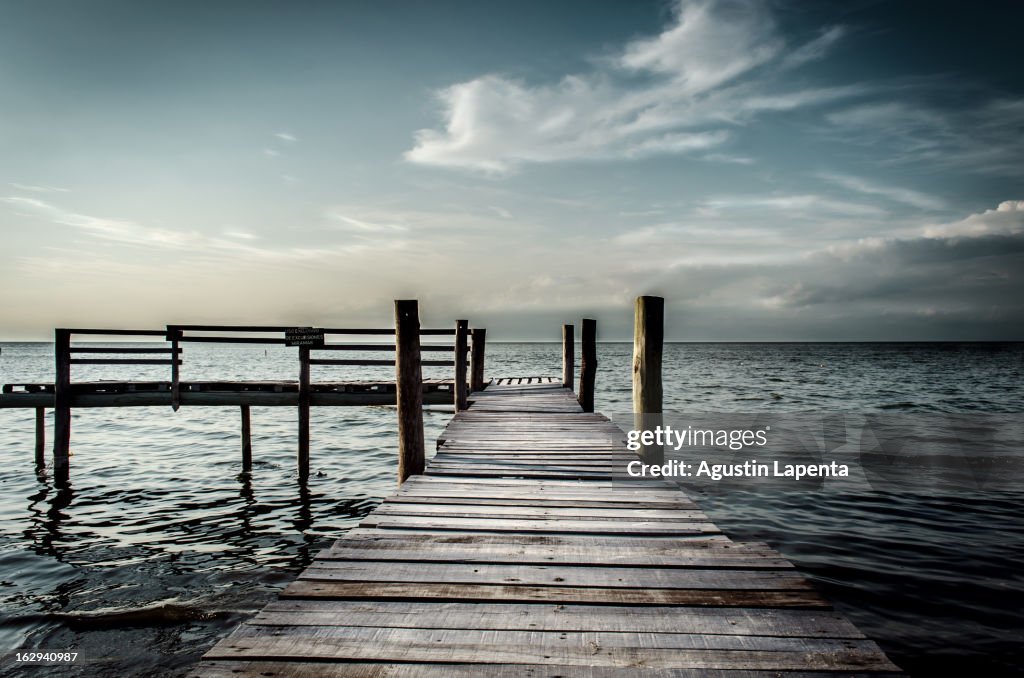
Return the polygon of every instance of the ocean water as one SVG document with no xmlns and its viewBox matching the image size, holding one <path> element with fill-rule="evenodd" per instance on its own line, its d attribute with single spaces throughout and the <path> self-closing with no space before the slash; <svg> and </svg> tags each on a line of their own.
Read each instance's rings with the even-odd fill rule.
<svg viewBox="0 0 1024 678">
<path fill-rule="evenodd" d="M 0 410 L 0 655 L 19 647 L 80 652 L 80 675 L 179 675 L 221 636 L 272 598 L 320 550 L 351 527 L 395 487 L 395 411 L 387 406 L 313 409 L 311 479 L 301 489 L 295 473 L 296 412 L 289 408 L 252 408 L 254 473 L 240 476 L 239 422 L 236 408 L 141 408 L 76 410 L 73 415 L 71 488 L 60 490 L 33 469 L 34 419 L 32 410 Z M 689 488 L 706 512 L 730 537 L 767 541 L 794 562 L 844 612 L 911 674 L 1018 675 L 1024 662 L 1024 490 L 1015 473 L 989 472 L 982 482 L 928 482 L 928 470 L 887 477 L 888 482 L 841 482 L 811 492 L 748 485 Z M 1024 410 L 1024 344 L 673 344 L 665 346 L 665 410 L 711 413 L 963 416 L 998 414 L 1018 423 Z M 298 367 L 293 349 L 188 345 L 184 379 L 295 379 Z M 489 344 L 487 376 L 560 375 L 559 344 Z M 630 410 L 630 345 L 600 344 L 596 407 L 611 414 Z M 52 347 L 48 344 L 0 344 L 0 383 L 52 381 Z M 75 380 L 107 378 L 167 379 L 162 368 L 76 367 Z M 313 379 L 390 379 L 389 369 L 323 368 Z M 451 415 L 451 408 L 437 407 L 425 414 L 428 449 Z M 1003 459 L 1021 454 L 1017 439 L 998 441 Z M 446 377 L 442 369 L 427 370 L 425 377 Z M 77 672 L 65 667 L 49 670 L 53 675 Z M 18 671 L 6 659 L 0 673 Z M 43 676 L 47 671 L 33 667 L 24 673 Z M 47 434 L 52 439 L 52 413 L 48 413 Z"/>
</svg>

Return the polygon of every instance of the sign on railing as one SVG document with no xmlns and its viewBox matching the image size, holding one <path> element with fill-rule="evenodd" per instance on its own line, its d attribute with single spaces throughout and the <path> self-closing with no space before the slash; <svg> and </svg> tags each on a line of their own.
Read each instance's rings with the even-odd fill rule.
<svg viewBox="0 0 1024 678">
<path fill-rule="evenodd" d="M 292 328 L 285 331 L 286 346 L 293 347 L 316 347 L 323 346 L 325 342 L 325 334 L 322 328 L 305 327 L 303 328 Z"/>
</svg>

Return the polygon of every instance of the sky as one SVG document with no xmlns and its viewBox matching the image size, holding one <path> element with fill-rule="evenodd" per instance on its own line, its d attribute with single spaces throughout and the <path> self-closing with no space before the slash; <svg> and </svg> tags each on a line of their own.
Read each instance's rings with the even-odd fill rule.
<svg viewBox="0 0 1024 678">
<path fill-rule="evenodd" d="M 666 297 L 666 337 L 691 341 L 1024 339 L 1024 43 L 1018 36 L 1024 9 L 1019 3 L 879 2 L 531 1 L 174 2 L 0 1 L 0 339 L 46 339 L 55 326 L 161 327 L 171 322 L 366 326 L 392 322 L 394 298 L 418 298 L 425 326 L 445 327 L 463 317 L 495 339 L 559 339 L 561 323 L 596 317 L 601 340 L 631 338 L 633 298 L 644 293 Z"/>
</svg>

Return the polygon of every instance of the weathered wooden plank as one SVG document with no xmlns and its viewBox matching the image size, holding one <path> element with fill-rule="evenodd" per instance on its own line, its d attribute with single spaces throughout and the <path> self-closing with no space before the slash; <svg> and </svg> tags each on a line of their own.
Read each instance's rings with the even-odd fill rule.
<svg viewBox="0 0 1024 678">
<path fill-rule="evenodd" d="M 386 648 L 390 645 L 421 645 L 421 651 L 441 647 L 445 652 L 456 648 L 481 649 L 499 646 L 524 648 L 518 651 L 543 655 L 550 651 L 584 648 L 592 651 L 594 646 L 608 652 L 621 648 L 760 651 L 767 652 L 799 652 L 816 650 L 827 653 L 838 653 L 848 650 L 858 650 L 866 654 L 880 652 L 874 642 L 864 638 L 842 638 L 737 634 L 684 633 L 663 629 L 657 632 L 544 630 L 411 627 L 344 625 L 314 626 L 306 625 L 277 625 L 273 630 L 276 638 L 317 639 L 327 645 L 349 641 L 362 641 L 366 647 L 377 647 L 376 652 L 394 652 Z M 258 638 L 264 629 L 243 626 L 225 640 L 232 642 Z M 434 657 L 410 656 L 410 660 L 428 660 Z M 481 661 L 463 655 L 462 661 Z"/>
<path fill-rule="evenodd" d="M 477 584 L 635 588 L 742 590 L 811 590 L 807 579 L 790 571 L 763 570 L 634 568 L 559 565 L 536 565 L 432 562 L 410 563 L 399 561 L 325 561 L 316 561 L 299 576 L 299 580 L 374 582 Z"/>
<path fill-rule="evenodd" d="M 591 533 L 567 532 L 522 532 L 494 531 L 475 529 L 449 529 L 433 531 L 414 527 L 401 528 L 397 527 L 386 528 L 366 527 L 353 528 L 363 534 L 398 538 L 421 536 L 445 537 L 475 540 L 480 538 L 507 537 L 531 537 L 539 539 L 557 539 L 569 537 L 580 537 L 613 541 L 617 542 L 641 537 L 646 540 L 685 545 L 709 541 L 732 543 L 726 536 L 719 533 L 665 534 L 658 532 L 652 533 L 632 534 L 627 532 Z"/>
<path fill-rule="evenodd" d="M 294 661 L 207 661 L 186 675 L 190 678 L 308 678 L 312 676 L 327 678 L 443 678 L 701 678 L 780 678 L 780 671 L 745 670 L 698 668 L 672 668 L 660 669 L 638 666 L 623 668 L 581 666 L 518 664 L 385 663 L 381 662 L 370 663 L 360 662 L 329 663 Z M 895 672 L 867 672 L 858 670 L 850 672 L 788 671 L 783 674 L 788 678 L 833 678 L 838 675 L 852 677 L 871 676 L 877 678 L 903 675 Z"/>
<path fill-rule="evenodd" d="M 390 497 L 385 500 L 388 504 L 436 504 L 490 506 L 511 506 L 583 508 L 661 509 L 665 508 L 684 509 L 693 509 L 697 507 L 693 502 L 685 501 L 644 502 L 640 500 L 634 502 L 626 501 L 607 501 L 576 499 L 561 499 L 545 497 L 525 498 L 501 497 L 474 497 L 468 494 L 457 494 L 451 493 L 437 496 L 421 495 L 405 495 Z"/>
<path fill-rule="evenodd" d="M 598 501 L 605 499 L 616 501 L 644 500 L 665 502 L 686 501 L 687 497 L 681 492 L 662 487 L 639 488 L 625 483 L 616 486 L 590 487 L 583 489 L 571 487 L 531 487 L 520 488 L 491 484 L 483 485 L 474 483 L 479 478 L 445 478 L 453 482 L 446 485 L 403 487 L 402 497 L 423 496 L 446 496 L 454 494 L 513 498 L 528 497 L 572 498 L 584 501 Z M 539 484 L 547 481 L 535 480 Z"/>
<path fill-rule="evenodd" d="M 659 522 L 635 520 L 570 520 L 546 521 L 480 518 L 459 518 L 445 519 L 441 517 L 419 516 L 391 516 L 370 514 L 359 525 L 368 527 L 389 528 L 411 528 L 433 530 L 467 530 L 570 533 L 575 532 L 603 534 L 614 533 L 630 533 L 663 534 L 669 536 L 681 534 L 701 534 L 718 533 L 719 529 L 711 522 Z"/>
<path fill-rule="evenodd" d="M 454 535 L 444 532 L 433 533 L 426 531 L 397 536 L 386 530 L 358 527 L 350 530 L 344 538 L 335 544 L 346 544 L 350 541 L 365 540 L 394 539 L 410 544 L 428 543 L 449 544 L 500 544 L 581 547 L 599 547 L 607 543 L 613 548 L 673 548 L 672 541 L 651 535 L 621 535 L 609 536 L 598 534 L 533 534 L 509 532 L 479 533 L 470 536 Z M 760 550 L 771 550 L 766 544 L 759 542 L 736 542 L 718 543 L 718 539 L 709 536 L 704 538 L 708 543 L 680 539 L 676 549 L 720 549 L 729 551 Z"/>
<path fill-rule="evenodd" d="M 507 486 L 470 484 L 478 478 L 447 478 L 454 481 L 461 481 L 466 484 L 455 482 L 447 486 L 434 486 L 403 490 L 402 499 L 423 496 L 443 497 L 450 496 L 475 496 L 495 498 L 528 498 L 573 499 L 581 501 L 647 501 L 665 503 L 674 503 L 687 500 L 686 496 L 681 493 L 658 488 L 642 489 L 631 489 L 627 487 L 606 487 L 589 490 L 581 490 L 569 487 L 541 488 L 525 488 L 521 490 Z M 537 479 L 538 483 L 545 480 Z"/>
<path fill-rule="evenodd" d="M 243 627 L 209 651 L 208 658 L 236 659 L 241 658 L 275 659 L 286 658 L 331 660 L 336 659 L 411 662 L 520 663 L 618 667 L 745 669 L 780 670 L 896 670 L 872 641 L 819 639 L 670 634 L 538 632 L 406 629 L 298 627 L 275 627 L 275 633 L 259 634 L 267 627 Z"/>
<path fill-rule="evenodd" d="M 440 515 L 448 517 L 489 517 L 540 518 L 545 519 L 565 517 L 584 518 L 619 518 L 651 520 L 670 520 L 683 521 L 695 519 L 708 520 L 702 511 L 695 510 L 653 509 L 627 508 L 623 509 L 562 507 L 526 507 L 480 506 L 449 504 L 414 504 L 385 502 L 375 511 L 376 515 Z"/>
<path fill-rule="evenodd" d="M 863 634 L 839 613 L 817 610 L 738 608 L 638 607 L 583 605 L 428 603 L 381 601 L 282 600 L 271 603 L 252 620 L 253 625 L 339 625 L 402 628 L 431 628 L 557 631 L 587 631 L 701 633 L 721 635 L 748 635 L 841 638 L 864 639 Z"/>
<path fill-rule="evenodd" d="M 654 589 L 546 586 L 384 582 L 357 582 L 310 580 L 299 579 L 291 584 L 279 595 L 283 598 L 392 599 L 415 601 L 436 599 L 451 601 L 482 602 L 547 602 L 563 604 L 581 603 L 655 606 L 666 605 L 729 607 L 766 607 L 831 608 L 813 591 L 770 590 L 766 591 L 698 589 Z"/>
<path fill-rule="evenodd" d="M 613 542 L 605 544 L 501 544 L 475 542 L 464 540 L 460 543 L 449 541 L 414 541 L 404 536 L 394 538 L 346 539 L 319 553 L 318 560 L 401 560 L 415 562 L 441 562 L 492 563 L 605 565 L 631 567 L 702 567 L 788 569 L 793 566 L 771 549 L 718 549 L 683 547 L 676 543 L 639 546 L 634 543 L 620 545 Z"/>
</svg>

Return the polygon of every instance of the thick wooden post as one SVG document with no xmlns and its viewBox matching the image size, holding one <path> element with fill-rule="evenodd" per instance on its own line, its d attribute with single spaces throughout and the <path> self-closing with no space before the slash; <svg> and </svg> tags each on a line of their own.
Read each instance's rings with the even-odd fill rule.
<svg viewBox="0 0 1024 678">
<path fill-rule="evenodd" d="M 250 473 L 252 466 L 251 422 L 250 409 L 249 405 L 240 405 L 241 425 L 242 468 L 242 473 Z"/>
<path fill-rule="evenodd" d="M 634 422 L 636 430 L 653 429 L 662 424 L 663 402 L 662 375 L 662 359 L 664 335 L 664 298 L 651 296 L 641 296 L 636 299 L 635 310 L 632 387 Z M 664 446 L 644 446 L 639 455 L 648 463 L 664 464 Z"/>
<path fill-rule="evenodd" d="M 59 486 L 65 486 L 69 478 L 70 435 L 71 420 L 70 394 L 70 331 L 66 329 L 55 329 L 55 334 L 54 425 L 53 467 L 54 481 Z"/>
<path fill-rule="evenodd" d="M 45 408 L 41 407 L 36 407 L 36 434 L 35 457 L 35 463 L 38 471 L 45 467 Z"/>
<path fill-rule="evenodd" d="M 468 405 L 467 382 L 468 336 L 468 319 L 456 320 L 455 349 L 455 378 L 454 399 L 455 411 L 461 411 L 467 409 Z"/>
<path fill-rule="evenodd" d="M 182 335 L 182 330 L 174 327 L 168 327 L 168 339 L 171 343 L 172 352 L 171 373 L 171 393 L 172 407 L 173 411 L 177 411 L 180 407 L 180 375 L 179 356 L 180 346 L 179 341 Z"/>
<path fill-rule="evenodd" d="M 584 412 L 594 412 L 594 390 L 597 366 L 596 333 L 596 320 L 583 318 L 582 322 L 581 341 L 581 355 L 580 378 L 578 400 Z"/>
<path fill-rule="evenodd" d="M 472 333 L 471 360 L 471 391 L 478 391 L 483 390 L 485 382 L 484 373 L 486 338 L 486 328 L 473 328 Z"/>
<path fill-rule="evenodd" d="M 574 387 L 574 371 L 575 367 L 574 346 L 574 325 L 570 324 L 563 324 L 562 329 L 562 335 L 563 347 L 562 356 L 563 360 L 562 379 L 563 387 L 573 389 Z"/>
<path fill-rule="evenodd" d="M 398 420 L 399 446 L 398 479 L 400 485 L 411 475 L 423 474 L 425 463 L 423 414 L 422 407 L 422 375 L 418 305 L 417 300 L 395 300 L 396 352 L 396 397 Z"/>
<path fill-rule="evenodd" d="M 300 364 L 298 417 L 299 431 L 298 460 L 298 472 L 300 481 L 304 482 L 308 478 L 309 472 L 310 415 L 310 350 L 308 346 L 299 346 L 299 353 Z"/>
</svg>

